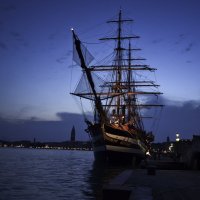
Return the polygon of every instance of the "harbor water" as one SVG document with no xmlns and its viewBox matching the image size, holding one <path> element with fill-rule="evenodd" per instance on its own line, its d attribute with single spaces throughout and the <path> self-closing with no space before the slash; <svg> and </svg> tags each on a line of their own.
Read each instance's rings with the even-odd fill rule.
<svg viewBox="0 0 200 200">
<path fill-rule="evenodd" d="M 93 153 L 92 151 L 78 151 L 37 149 L 15 148 L 0 148 L 0 200 L 28 200 L 46 200 L 57 199 L 55 200 L 94 199 L 102 199 L 102 187 L 104 183 L 106 183 L 116 175 L 123 171 L 123 167 L 114 167 L 98 164 L 94 162 Z"/>
</svg>

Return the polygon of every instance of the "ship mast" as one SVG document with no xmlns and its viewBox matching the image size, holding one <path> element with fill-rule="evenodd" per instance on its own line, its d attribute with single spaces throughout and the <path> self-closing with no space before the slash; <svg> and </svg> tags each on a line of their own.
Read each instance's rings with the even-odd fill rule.
<svg viewBox="0 0 200 200">
<path fill-rule="evenodd" d="M 127 36 L 123 34 L 122 29 L 123 23 L 130 22 L 134 21 L 131 19 L 123 19 L 121 10 L 120 9 L 117 19 L 107 21 L 107 23 L 117 23 L 117 33 L 115 37 L 107 37 L 99 39 L 101 40 L 112 40 L 116 41 L 115 57 L 113 65 L 93 65 L 89 66 L 85 61 L 86 55 L 84 58 L 85 52 L 82 48 L 82 43 L 78 38 L 73 31 L 74 42 L 79 59 L 81 68 L 83 69 L 84 74 L 88 80 L 90 89 L 86 90 L 80 90 L 76 89 L 74 93 L 71 94 L 87 99 L 94 101 L 95 107 L 99 117 L 100 123 L 104 123 L 109 122 L 109 117 L 106 116 L 110 108 L 114 108 L 112 115 L 119 119 L 117 123 L 125 123 L 125 120 L 130 123 L 134 123 L 137 128 L 143 129 L 143 122 L 142 124 L 140 109 L 146 107 L 152 107 L 156 106 L 161 107 L 164 105 L 152 104 L 142 104 L 137 102 L 137 95 L 159 95 L 163 93 L 156 91 L 145 91 L 136 89 L 136 88 L 147 87 L 159 87 L 152 81 L 147 81 L 143 80 L 139 81 L 134 80 L 133 71 L 149 71 L 151 72 L 156 70 L 155 68 L 151 68 L 149 65 L 136 63 L 131 61 L 142 60 L 146 60 L 143 58 L 132 58 L 132 51 L 142 50 L 140 48 L 131 48 L 131 39 L 136 39 L 141 37 L 134 35 Z M 95 75 L 93 72 L 107 72 L 110 71 L 113 73 L 113 79 L 108 81 L 104 81 L 99 87 L 104 88 L 110 88 L 107 90 L 98 90 L 97 85 L 94 81 Z M 128 48 L 124 48 L 122 41 L 127 40 L 129 41 Z M 123 55 L 125 51 L 129 52 L 126 58 Z M 104 104 L 106 103 L 102 100 L 107 100 L 105 99 L 110 99 L 109 103 Z M 80 81 L 79 86 L 82 86 Z"/>
<path fill-rule="evenodd" d="M 131 63 L 131 44 L 129 40 L 128 55 L 128 67 L 129 65 L 128 70 L 128 74 L 127 78 L 128 84 L 128 91 L 130 94 L 131 90 L 131 84 L 132 78 Z M 135 94 L 132 99 L 130 95 L 128 95 L 128 122 L 131 118 L 131 102 L 134 98 L 135 101 Z M 135 88 L 134 85 L 133 88 Z M 135 92 L 135 89 L 134 90 Z"/>
<path fill-rule="evenodd" d="M 114 67 L 117 67 L 113 70 L 116 70 L 115 90 L 114 92 L 117 94 L 123 93 L 122 88 L 122 84 L 121 86 L 122 81 L 122 77 L 123 59 L 123 55 L 122 52 L 126 49 L 122 48 L 121 41 L 126 39 L 139 38 L 138 36 L 122 36 L 122 24 L 125 22 L 131 22 L 134 20 L 128 19 L 122 19 L 122 15 L 121 8 L 119 12 L 118 20 L 111 20 L 106 22 L 109 23 L 117 23 L 118 27 L 117 32 L 117 37 L 109 38 L 102 38 L 99 40 L 117 40 L 117 48 L 115 49 L 116 51 L 116 56 L 115 63 Z M 122 96 L 120 95 L 118 95 L 116 99 L 116 103 L 117 115 L 119 117 L 121 113 L 120 114 L 120 109 L 122 109 L 122 112 L 124 116 L 125 110 L 125 108 L 122 108 L 122 99 L 121 101 Z M 128 66 L 129 67 L 131 64 Z M 130 73 L 131 69 L 129 72 Z M 130 90 L 129 92 L 131 92 Z"/>
<path fill-rule="evenodd" d="M 117 91 L 115 91 L 121 93 L 120 81 L 121 83 L 121 74 L 122 58 L 121 41 L 121 27 L 122 23 L 121 16 L 121 9 L 119 13 L 118 24 L 118 34 L 117 41 L 118 39 L 117 48 L 117 56 L 116 54 L 117 59 L 116 63 L 118 67 L 117 66 L 116 77 L 116 85 Z M 117 99 L 117 116 L 121 115 L 120 114 L 121 97 L 122 96 L 118 96 Z"/>
<path fill-rule="evenodd" d="M 95 106 L 98 112 L 100 122 L 103 123 L 106 121 L 106 116 L 102 106 L 100 98 L 97 94 L 96 90 L 95 89 L 94 82 L 92 77 L 91 72 L 87 66 L 86 65 L 85 61 L 81 47 L 81 42 L 75 33 L 73 29 L 72 30 L 72 31 L 75 47 L 79 57 L 80 61 L 81 67 L 84 71 L 85 72 L 91 88 L 93 94 L 95 99 Z"/>
</svg>

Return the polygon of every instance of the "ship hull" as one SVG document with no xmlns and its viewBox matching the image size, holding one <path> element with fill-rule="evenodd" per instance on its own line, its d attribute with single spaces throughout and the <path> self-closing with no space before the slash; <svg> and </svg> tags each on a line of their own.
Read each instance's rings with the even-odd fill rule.
<svg viewBox="0 0 200 200">
<path fill-rule="evenodd" d="M 142 140 L 137 139 L 130 135 L 129 131 L 120 130 L 116 128 L 109 126 L 100 127 L 100 125 L 94 125 L 94 127 L 89 129 L 92 137 L 93 148 L 95 159 L 96 160 L 104 162 L 111 162 L 117 164 L 125 164 L 130 163 L 130 164 L 135 162 L 138 163 L 143 159 L 145 158 L 146 148 L 146 146 L 140 141 Z"/>
<path fill-rule="evenodd" d="M 133 149 L 131 149 L 127 148 L 125 152 L 124 149 L 126 148 L 117 147 L 116 149 L 116 146 L 107 145 L 104 147 L 103 145 L 102 148 L 103 150 L 100 151 L 95 149 L 95 146 L 94 149 L 94 154 L 95 160 L 102 162 L 108 162 L 121 165 L 126 164 L 134 164 L 141 163 L 139 162 L 145 158 L 145 154 L 141 151 L 138 155 L 138 152 L 134 152 Z"/>
</svg>

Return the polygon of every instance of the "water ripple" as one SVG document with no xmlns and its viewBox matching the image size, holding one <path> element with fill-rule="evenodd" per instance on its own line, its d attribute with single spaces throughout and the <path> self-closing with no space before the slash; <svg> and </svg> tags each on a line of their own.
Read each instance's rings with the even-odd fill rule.
<svg viewBox="0 0 200 200">
<path fill-rule="evenodd" d="M 93 153 L 88 151 L 75 151 L 53 150 L 24 149 L 6 148 L 0 148 L 0 186 L 1 200 L 36 200 L 49 200 L 53 199 L 60 200 L 76 200 L 101 199 L 102 192 L 101 194 L 102 185 L 114 175 L 118 173 L 120 169 L 115 169 L 102 166 L 96 165 L 93 158 Z"/>
</svg>

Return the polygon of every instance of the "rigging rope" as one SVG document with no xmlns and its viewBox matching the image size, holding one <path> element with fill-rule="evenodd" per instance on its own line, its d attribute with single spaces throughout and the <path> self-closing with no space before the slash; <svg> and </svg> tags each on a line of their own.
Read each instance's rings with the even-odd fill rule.
<svg viewBox="0 0 200 200">
<path fill-rule="evenodd" d="M 162 111 L 163 113 L 163 108 L 161 108 L 159 114 L 160 117 L 158 119 L 157 125 L 155 129 L 155 132 L 157 132 L 157 130 L 158 130 L 161 119 Z"/>
<path fill-rule="evenodd" d="M 87 120 L 87 118 L 84 111 L 81 99 L 81 98 L 80 96 L 80 101 L 81 109 L 82 115 L 83 113 L 84 120 Z"/>
<path fill-rule="evenodd" d="M 71 66 L 70 77 L 70 92 L 72 92 L 72 81 L 73 67 L 73 59 L 72 62 L 72 66 L 71 64 L 72 68 Z"/>
<path fill-rule="evenodd" d="M 151 128 L 155 136 L 156 136 L 156 134 L 158 130 L 160 122 L 163 109 L 164 108 L 160 108 L 159 111 L 159 113 L 157 109 L 155 111 L 155 115 L 154 113 L 155 119 L 152 124 Z"/>
</svg>

